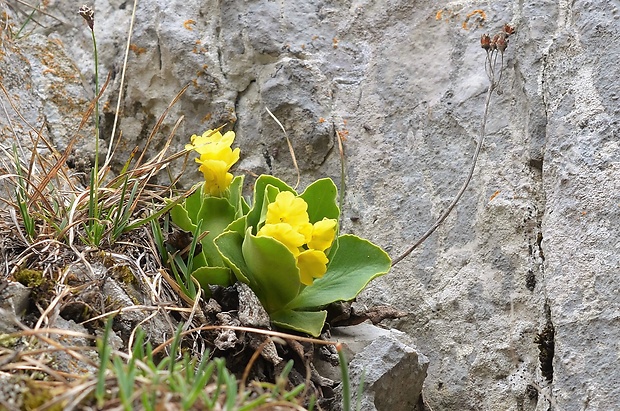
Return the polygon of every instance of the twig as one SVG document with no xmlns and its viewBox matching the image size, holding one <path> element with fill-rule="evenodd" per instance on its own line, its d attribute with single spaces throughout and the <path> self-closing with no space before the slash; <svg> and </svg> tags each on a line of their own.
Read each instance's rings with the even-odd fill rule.
<svg viewBox="0 0 620 411">
<path fill-rule="evenodd" d="M 13 0 L 32 9 L 57 21 L 63 24 L 67 24 L 66 23 L 57 17 L 47 12 L 46 12 L 37 6 L 36 7 L 22 0 Z"/>
<path fill-rule="evenodd" d="M 337 342 L 320 340 L 318 339 L 283 333 L 283 332 L 272 331 L 258 328 L 239 326 L 213 325 L 214 326 L 209 325 L 194 328 L 181 332 L 180 335 L 184 336 L 195 332 L 211 330 L 230 330 L 254 333 L 256 334 L 260 334 L 284 340 L 288 339 L 293 340 L 313 343 L 320 345 L 332 345 L 334 346 L 338 344 Z M 154 356 L 163 350 L 174 341 L 174 338 L 170 338 L 162 343 L 152 351 L 152 355 Z"/>
</svg>

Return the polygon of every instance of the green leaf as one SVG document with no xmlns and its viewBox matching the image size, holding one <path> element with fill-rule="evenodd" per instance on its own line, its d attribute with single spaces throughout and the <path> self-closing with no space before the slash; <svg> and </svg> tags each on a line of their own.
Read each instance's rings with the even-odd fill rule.
<svg viewBox="0 0 620 411">
<path fill-rule="evenodd" d="M 356 297 L 373 278 L 386 274 L 390 268 L 391 261 L 388 255 L 379 247 L 366 240 L 353 235 L 343 235 L 338 238 L 338 249 L 328 267 L 326 274 L 321 278 L 315 280 L 311 286 L 305 287 L 298 297 L 288 304 L 286 308 L 292 309 L 311 308 L 318 308 L 336 301 L 349 301 Z"/>
<path fill-rule="evenodd" d="M 204 183 L 200 183 L 196 189 L 191 195 L 186 198 L 185 203 L 185 207 L 191 220 L 195 224 L 199 221 L 198 214 L 202 205 Z"/>
<path fill-rule="evenodd" d="M 243 175 L 237 176 L 233 179 L 229 188 L 229 201 L 231 205 L 235 208 L 236 212 L 235 218 L 239 218 L 245 215 L 249 211 L 249 207 L 246 202 L 242 195 L 244 177 Z"/>
<path fill-rule="evenodd" d="M 323 311 L 314 312 L 310 311 L 296 311 L 285 309 L 272 313 L 270 316 L 273 323 L 277 326 L 309 334 L 315 337 L 319 336 L 326 320 L 327 312 Z"/>
<path fill-rule="evenodd" d="M 192 267 L 198 268 L 201 267 L 205 267 L 209 265 L 207 261 L 207 258 L 203 250 L 195 255 L 192 260 Z"/>
<path fill-rule="evenodd" d="M 242 247 L 243 256 L 249 270 L 246 274 L 250 281 L 256 284 L 256 287 L 251 287 L 258 297 L 268 313 L 281 309 L 298 295 L 301 285 L 299 274 L 295 258 L 285 245 L 270 237 L 257 237 L 251 234 L 251 228 L 248 228 Z"/>
<path fill-rule="evenodd" d="M 334 183 L 330 178 L 324 178 L 316 181 L 307 187 L 300 197 L 305 200 L 308 205 L 308 213 L 310 222 L 314 223 L 323 219 L 324 218 L 334 219 L 339 220 L 340 211 L 337 204 L 337 188 Z"/>
<path fill-rule="evenodd" d="M 192 272 L 192 276 L 196 279 L 204 290 L 209 290 L 208 285 L 220 285 L 225 287 L 232 285 L 232 274 L 230 269 L 226 267 L 202 267 Z"/>
<path fill-rule="evenodd" d="M 244 216 L 240 218 L 239 218 L 231 223 L 224 231 L 234 231 L 238 233 L 242 236 L 243 236 L 246 230 L 247 222 L 247 218 L 248 217 Z"/>
<path fill-rule="evenodd" d="M 238 280 L 247 284 L 253 289 L 256 285 L 244 274 L 250 271 L 246 264 L 242 252 L 242 246 L 244 237 L 239 233 L 235 231 L 227 231 L 215 238 L 214 242 L 226 265 L 231 268 Z"/>
<path fill-rule="evenodd" d="M 192 233 L 196 230 L 196 226 L 194 222 L 190 218 L 188 214 L 187 210 L 184 205 L 176 204 L 170 211 L 170 215 L 173 222 L 175 224 L 180 228 L 185 231 L 192 232 Z"/>
<path fill-rule="evenodd" d="M 259 221 L 256 227 L 258 231 L 264 224 L 269 205 L 274 202 L 277 196 L 281 191 L 280 189 L 272 185 L 267 185 L 265 188 L 263 202 L 262 201 L 263 206 L 261 211 Z"/>
<path fill-rule="evenodd" d="M 202 205 L 198 217 L 203 223 L 201 229 L 202 232 L 206 231 L 210 232 L 201 240 L 202 250 L 206 258 L 208 265 L 214 267 L 220 267 L 225 265 L 214 243 L 214 239 L 222 233 L 235 219 L 236 211 L 226 198 L 210 197 L 203 198 Z"/>
<path fill-rule="evenodd" d="M 271 185 L 280 189 L 280 191 L 290 191 L 296 194 L 295 190 L 279 179 L 273 176 L 262 174 L 256 181 L 254 187 L 254 196 L 253 194 L 254 204 L 248 214 L 248 227 L 253 227 L 255 230 L 258 225 L 263 207 L 264 193 L 267 185 Z M 254 234 L 257 231 L 253 231 Z"/>
</svg>

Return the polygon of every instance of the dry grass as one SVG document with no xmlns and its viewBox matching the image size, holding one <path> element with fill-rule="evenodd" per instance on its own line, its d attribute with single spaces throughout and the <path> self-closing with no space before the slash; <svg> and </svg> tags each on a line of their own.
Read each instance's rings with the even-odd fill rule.
<svg viewBox="0 0 620 411">
<path fill-rule="evenodd" d="M 305 388 L 295 391 L 287 377 L 276 383 L 259 382 L 252 370 L 258 362 L 262 371 L 271 367 L 274 377 L 284 364 L 275 367 L 263 358 L 264 344 L 278 342 L 279 347 L 286 347 L 292 339 L 324 343 L 319 341 L 251 328 L 221 325 L 206 317 L 204 300 L 188 298 L 170 276 L 159 254 L 149 225 L 193 191 L 177 194 L 175 187 L 179 177 L 170 177 L 166 186 L 152 184 L 153 177 L 166 170 L 173 161 L 187 161 L 187 152 L 167 153 L 182 118 L 177 121 L 161 150 L 149 159 L 146 154 L 168 111 L 163 113 L 142 149 L 135 150 L 116 176 L 106 164 L 100 170 L 97 196 L 105 230 L 100 244 L 90 244 L 85 230 L 89 216 L 89 187 L 84 175 L 68 167 L 67 161 L 93 108 L 92 103 L 67 149 L 60 153 L 44 136 L 43 127 L 31 128 L 29 145 L 20 145 L 21 136 L 14 133 L 15 148 L 2 147 L 0 159 L 5 208 L 0 211 L 0 299 L 8 301 L 15 282 L 23 282 L 31 288 L 26 317 L 21 317 L 7 305 L 0 306 L 0 314 L 16 331 L 0 335 L 0 379 L 10 391 L 0 391 L 0 409 L 146 409 L 141 396 L 155 392 L 155 402 L 166 404 L 166 409 L 187 409 L 187 393 L 173 384 L 181 384 L 174 377 L 198 366 L 199 359 L 214 351 L 214 340 L 225 331 L 235 330 L 241 342 L 251 334 L 269 335 L 257 349 L 246 346 L 248 360 L 237 379 L 224 368 L 218 370 L 217 378 L 205 381 L 195 409 L 209 409 L 208 404 L 199 398 L 215 396 L 214 409 L 275 409 L 306 410 L 302 405 L 310 398 L 322 395 L 310 380 L 310 365 L 301 361 L 305 374 Z M 116 336 L 107 342 L 114 345 L 107 360 L 95 342 L 101 340 L 105 322 L 113 317 Z M 176 371 L 155 368 L 157 364 L 177 358 L 184 351 L 188 360 Z M 150 353 L 135 353 L 136 341 L 143 348 L 143 338 L 156 345 Z M 178 324 L 184 324 L 177 347 L 171 350 Z M 128 383 L 121 378 L 133 365 L 136 377 Z M 97 386 L 102 380 L 105 388 L 102 402 L 97 403 Z M 11 107 L 19 118 L 19 110 L 2 86 Z M 130 384 L 131 397 L 123 399 L 123 394 Z M 183 95 L 183 89 L 170 104 L 169 109 Z M 25 229 L 28 219 L 32 222 L 31 231 Z M 23 197 L 16 196 L 21 188 Z"/>
<path fill-rule="evenodd" d="M 114 124 L 106 159 L 90 181 L 88 171 L 71 168 L 67 163 L 80 140 L 88 137 L 87 127 L 110 80 L 109 76 L 85 112 L 64 150 L 60 152 L 46 136 L 45 124 L 30 124 L 21 113 L 20 107 L 0 80 L 0 110 L 22 127 L 12 127 L 9 145 L 0 146 L 0 270 L 0 410 L 113 409 L 147 409 L 142 395 L 154 393 L 158 409 L 215 409 L 306 410 L 310 398 L 323 398 L 322 385 L 307 357 L 315 344 L 333 343 L 249 327 L 231 325 L 217 319 L 219 301 L 189 298 L 171 277 L 157 247 L 149 224 L 157 224 L 167 211 L 193 192 L 175 189 L 187 162 L 187 151 L 168 153 L 183 118 L 178 119 L 158 152 L 151 154 L 155 139 L 160 140 L 162 122 L 187 88 L 182 89 L 167 106 L 141 148 L 136 147 L 119 171 L 109 167 L 121 140 L 116 131 L 133 25 L 132 15 Z M 187 406 L 188 391 L 192 372 L 200 369 L 203 360 L 217 368 L 216 377 L 205 380 L 195 405 Z M 230 332 L 239 342 L 228 351 L 218 346 L 217 339 Z M 93 243 L 87 228 L 95 222 L 103 227 L 101 241 Z M 14 1 L 31 9 L 23 27 L 45 11 L 18 0 Z M 170 164 L 182 161 L 181 174 L 172 177 Z M 155 177 L 167 173 L 167 185 L 154 184 Z M 295 359 L 295 367 L 289 370 L 280 356 Z M 108 338 L 103 342 L 107 323 L 112 327 Z M 93 197 L 99 214 L 92 217 Z M 19 300 L 26 312 L 14 311 Z M 133 382 L 122 379 L 135 371 Z M 204 401 L 210 396 L 215 399 L 211 407 Z M 219 363 L 215 354 L 227 358 Z"/>
</svg>

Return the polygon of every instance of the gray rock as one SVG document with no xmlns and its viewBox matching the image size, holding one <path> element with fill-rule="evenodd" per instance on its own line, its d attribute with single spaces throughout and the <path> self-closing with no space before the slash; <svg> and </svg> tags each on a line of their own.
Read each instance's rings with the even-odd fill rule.
<svg viewBox="0 0 620 411">
<path fill-rule="evenodd" d="M 235 284 L 239 297 L 239 309 L 238 316 L 241 325 L 247 327 L 253 327 L 270 329 L 270 321 L 268 313 L 264 309 L 256 295 L 247 284 L 239 282 Z"/>
<path fill-rule="evenodd" d="M 77 360 L 74 355 L 63 350 L 59 350 L 50 352 L 55 369 L 68 373 L 80 375 L 94 375 L 98 372 L 98 367 L 91 364 L 100 364 L 98 353 L 94 350 L 87 350 L 82 352 L 82 357 L 91 362 Z M 51 327 L 70 332 L 79 333 L 83 335 L 50 334 L 49 338 L 58 344 L 67 347 L 89 347 L 93 345 L 91 340 L 84 337 L 89 336 L 88 330 L 84 326 L 77 324 L 72 320 L 66 320 L 61 317 L 56 317 Z M 54 348 L 50 343 L 49 347 Z"/>
<path fill-rule="evenodd" d="M 14 374 L 4 372 L 0 372 L 0 403 L 9 411 L 18 410 L 22 409 L 23 402 L 22 399 L 22 394 L 27 391 L 26 383 Z"/>
<path fill-rule="evenodd" d="M 412 315 L 389 324 L 405 331 L 430 361 L 423 397 L 434 410 L 482 409 L 486 410 L 613 409 L 620 401 L 616 363 L 620 311 L 617 242 L 619 160 L 618 133 L 618 5 L 582 0 L 571 2 L 539 1 L 449 2 L 442 8 L 433 2 L 338 2 L 334 1 L 274 2 L 262 0 L 215 2 L 155 1 L 139 2 L 119 127 L 126 139 L 117 152 L 119 162 L 144 139 L 175 94 L 187 83 L 191 86 L 163 124 L 161 134 L 165 136 L 180 115 L 185 116 L 172 149 L 179 150 L 191 135 L 227 122 L 237 133 L 243 156 L 237 170 L 258 174 L 272 170 L 293 185 L 296 176 L 281 131 L 265 111 L 265 106 L 274 111 L 289 133 L 302 167 L 302 186 L 318 177 L 329 176 L 340 182 L 340 160 L 332 130 L 344 136 L 347 187 L 342 231 L 370 238 L 396 257 L 435 221 L 457 192 L 476 147 L 487 83 L 484 51 L 478 46 L 481 33 L 498 31 L 506 21 L 518 30 L 505 54 L 501 95 L 493 95 L 487 127 L 488 134 L 470 187 L 450 217 L 426 243 L 384 277 L 373 282 L 359 300 L 367 304 L 389 304 Z M 46 117 L 55 120 L 55 112 L 34 89 L 46 92 L 44 67 L 28 52 L 29 42 L 44 44 L 34 36 L 15 42 L 2 58 L 2 80 L 18 98 L 29 122 L 40 125 Z M 119 71 L 131 9 L 129 3 L 103 0 L 97 3 L 96 20 L 102 75 L 114 72 L 103 117 L 104 141 L 108 140 L 120 79 Z M 71 1 L 56 1 L 46 9 L 63 23 L 38 15 L 44 27 L 34 34 L 59 39 L 81 72 L 88 90 L 92 90 L 91 40 Z M 553 384 L 540 372 L 539 347 L 534 341 L 548 324 L 544 306 L 548 303 L 554 328 Z M 191 184 L 200 175 L 189 173 L 185 184 Z"/>
<path fill-rule="evenodd" d="M 377 411 L 424 411 L 421 394 L 429 363 L 427 358 L 412 348 L 393 338 L 387 337 L 381 337 L 368 346 L 363 352 L 350 363 L 350 374 L 352 381 L 363 381 L 368 387 L 369 394 L 366 393 L 366 387 L 360 401 L 360 409 L 372 410 L 372 404 Z M 352 382 L 351 387 L 353 392 L 357 392 L 358 384 Z"/>
<path fill-rule="evenodd" d="M 16 322 L 21 320 L 21 317 L 25 312 L 29 305 L 30 289 L 17 282 L 8 282 L 5 288 L 0 291 L 0 334 L 11 333 L 21 330 L 18 326 Z"/>
<path fill-rule="evenodd" d="M 8 52 L 1 62 L 9 70 L 3 70 L 2 81 L 8 95 L 3 95 L 5 111 L 0 119 L 0 125 L 6 132 L 6 138 L 13 137 L 19 147 L 31 147 L 37 133 L 41 132 L 43 137 L 55 146 L 61 152 L 67 148 L 71 140 L 74 139 L 77 155 L 92 157 L 94 150 L 94 129 L 89 122 L 79 129 L 82 118 L 87 111 L 92 97 L 88 95 L 82 82 L 81 74 L 59 36 L 55 34 L 47 36 L 37 33 L 33 33 L 10 43 Z M 43 155 L 47 150 L 45 144 L 39 140 L 38 147 Z M 20 157 L 24 160 L 28 158 L 23 150 L 19 150 Z M 106 149 L 103 143 L 102 152 Z"/>
<path fill-rule="evenodd" d="M 350 378 L 351 402 L 354 410 L 359 401 L 359 410 L 370 411 L 374 410 L 381 411 L 423 411 L 421 394 L 429 363 L 428 359 L 411 346 L 411 339 L 405 334 L 397 330 L 387 330 L 365 323 L 354 326 L 334 328 L 332 334 L 333 339 L 343 344 L 346 357 L 351 359 L 348 365 Z M 322 368 L 316 367 L 320 373 L 324 373 L 327 367 L 327 363 L 320 363 Z M 341 380 L 340 375 L 336 375 L 334 379 Z M 360 392 L 360 383 L 364 386 Z"/>
</svg>

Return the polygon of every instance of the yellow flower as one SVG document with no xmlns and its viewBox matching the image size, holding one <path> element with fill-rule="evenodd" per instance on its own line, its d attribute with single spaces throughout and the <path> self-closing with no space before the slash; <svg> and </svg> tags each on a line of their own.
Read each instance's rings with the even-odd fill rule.
<svg viewBox="0 0 620 411">
<path fill-rule="evenodd" d="M 311 285 L 314 278 L 321 278 L 326 273 L 328 260 L 324 252 L 317 250 L 305 250 L 299 254 L 297 261 L 297 265 L 300 271 L 300 279 L 303 284 L 307 285 Z"/>
<path fill-rule="evenodd" d="M 305 242 L 305 237 L 299 233 L 288 223 L 278 223 L 276 224 L 266 224 L 258 231 L 257 236 L 267 236 L 275 239 L 287 247 L 296 258 L 300 253 L 299 249 Z"/>
<path fill-rule="evenodd" d="M 192 143 L 185 146 L 186 149 L 193 149 L 201 155 L 195 161 L 200 164 L 199 170 L 203 173 L 205 180 L 204 188 L 206 193 L 215 196 L 219 196 L 226 191 L 234 177 L 228 171 L 239 159 L 240 149 L 231 150 L 231 146 L 234 140 L 235 136 L 234 132 L 228 131 L 223 135 L 218 131 L 212 130 L 208 130 L 201 136 L 194 135 L 190 138 Z"/>
<path fill-rule="evenodd" d="M 312 226 L 309 222 L 307 211 L 308 204 L 301 198 L 297 197 L 292 192 L 286 191 L 282 191 L 276 197 L 275 202 L 269 204 L 265 224 L 271 224 L 286 223 L 291 225 L 295 230 L 304 235 L 305 239 L 304 243 L 310 240 L 312 232 Z"/>
<path fill-rule="evenodd" d="M 337 221 L 334 219 L 330 219 L 324 218 L 323 220 L 316 222 L 313 226 L 312 234 L 311 239 L 307 244 L 310 249 L 316 249 L 314 250 L 324 251 L 330 247 L 334 241 L 336 230 Z"/>
<path fill-rule="evenodd" d="M 225 161 L 213 160 L 200 161 L 201 166 L 198 168 L 203 174 L 205 180 L 204 189 L 205 193 L 214 196 L 220 196 L 230 185 L 234 176 L 227 172 L 229 168 Z"/>
<path fill-rule="evenodd" d="M 324 251 L 332 245 L 336 234 L 337 220 L 324 218 L 313 225 L 309 221 L 309 217 L 307 211 L 308 205 L 303 199 L 288 191 L 279 192 L 274 202 L 268 205 L 265 224 L 258 232 L 257 236 L 270 236 L 285 245 L 293 254 L 296 258 L 296 262 L 300 273 L 300 281 L 306 285 L 311 285 L 314 278 L 321 278 L 326 272 L 329 261 Z"/>
<path fill-rule="evenodd" d="M 191 135 L 191 144 L 187 144 L 184 149 L 190 150 L 194 150 L 201 154 L 208 146 L 212 144 L 217 143 L 230 147 L 234 141 L 235 135 L 234 131 L 229 131 L 222 135 L 219 130 L 206 130 L 201 136 L 195 135 Z"/>
<path fill-rule="evenodd" d="M 216 143 L 214 144 L 210 144 L 207 149 L 203 149 L 200 158 L 196 158 L 196 162 L 201 163 L 207 160 L 214 160 L 223 161 L 227 165 L 228 169 L 234 165 L 239 159 L 240 151 L 239 147 L 233 150 L 228 146 L 226 146 L 220 143 Z"/>
</svg>

